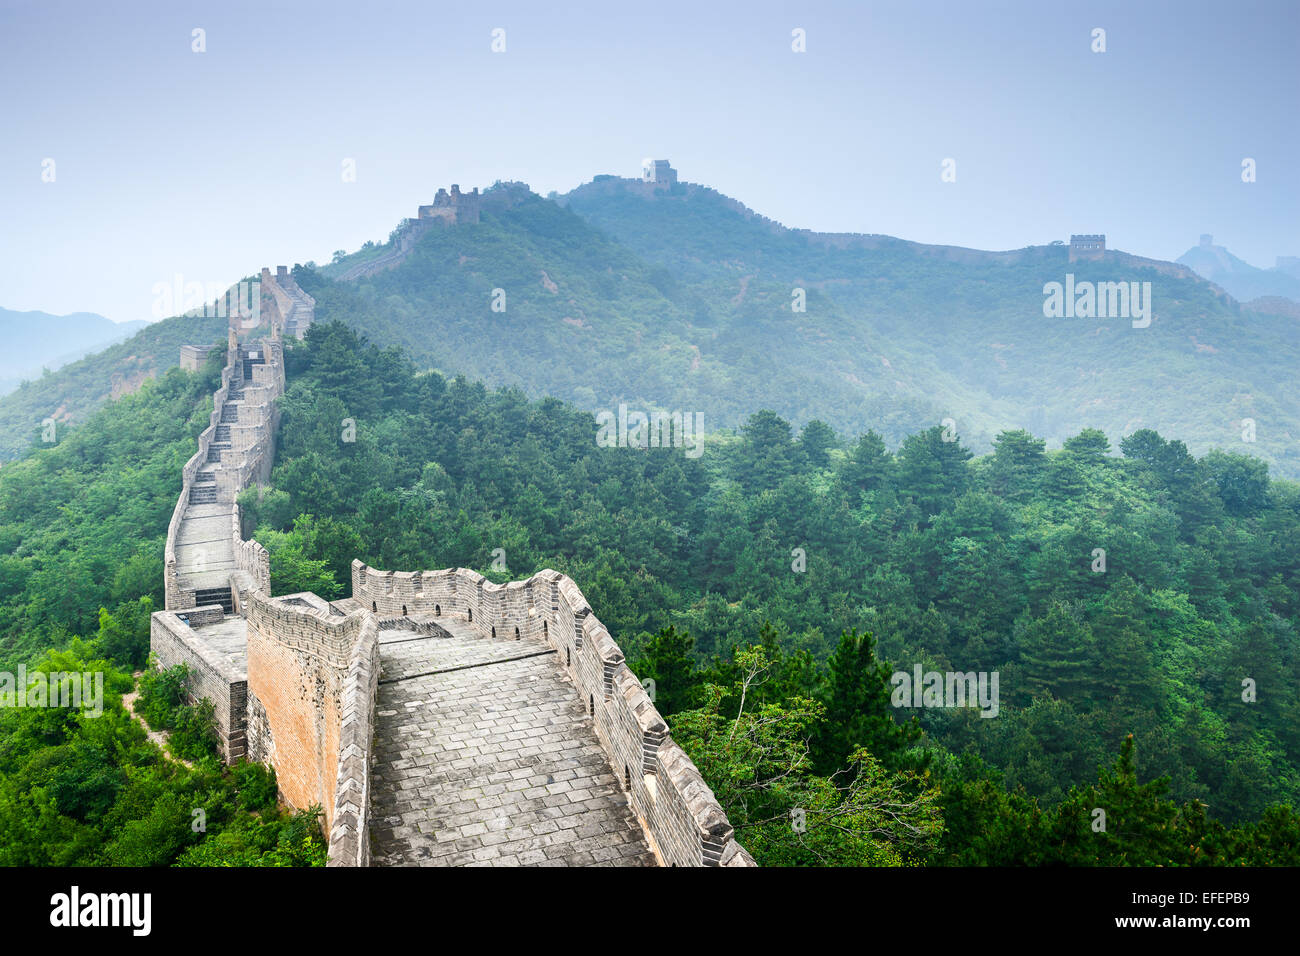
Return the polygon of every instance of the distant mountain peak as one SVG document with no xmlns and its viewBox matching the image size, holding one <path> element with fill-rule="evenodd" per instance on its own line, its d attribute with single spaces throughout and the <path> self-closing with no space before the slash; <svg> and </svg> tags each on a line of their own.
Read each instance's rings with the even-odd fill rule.
<svg viewBox="0 0 1300 956">
<path fill-rule="evenodd" d="M 1246 302 L 1261 298 L 1284 298 L 1300 303 L 1300 257 L 1278 256 L 1276 268 L 1260 269 L 1235 256 L 1226 248 L 1214 243 L 1212 234 L 1201 234 L 1198 243 L 1175 261 L 1186 266 L 1202 277 L 1218 285 L 1239 301 Z"/>
</svg>

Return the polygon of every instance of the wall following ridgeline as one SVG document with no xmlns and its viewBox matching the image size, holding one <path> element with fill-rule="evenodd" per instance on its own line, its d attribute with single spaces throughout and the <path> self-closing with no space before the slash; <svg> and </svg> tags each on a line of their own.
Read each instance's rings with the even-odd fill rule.
<svg viewBox="0 0 1300 956">
<path fill-rule="evenodd" d="M 278 266 L 274 276 L 265 266 L 261 271 L 262 308 L 266 314 L 261 318 L 271 329 L 273 338 L 291 337 L 302 338 L 313 321 L 315 300 L 298 285 L 286 266 Z"/>
<path fill-rule="evenodd" d="M 571 579 L 548 569 L 526 580 L 496 586 L 474 571 L 380 572 L 354 561 L 352 599 L 331 603 L 309 593 L 270 598 L 270 564 L 264 547 L 243 538 L 237 493 L 270 477 L 280 397 L 285 388 L 281 333 L 301 335 L 312 321 L 314 303 L 280 266 L 275 277 L 263 269 L 263 308 L 270 312 L 271 337 L 241 344 L 233 327 L 209 426 L 200 434 L 198 452 L 183 466 L 181 494 L 169 525 L 165 556 L 166 610 L 152 615 L 150 644 L 163 667 L 185 662 L 193 672 L 191 695 L 212 699 L 227 759 L 244 755 L 275 767 L 282 798 L 296 808 L 322 806 L 332 867 L 369 865 L 370 774 L 380 662 L 378 633 L 396 620 L 427 634 L 442 632 L 435 619 L 442 614 L 464 615 L 479 633 L 542 643 L 552 648 L 588 712 L 597 737 L 657 858 L 663 865 L 753 866 L 718 802 L 623 659 L 623 654 Z M 211 522 L 215 515 L 230 529 L 218 548 L 228 556 L 231 599 L 243 623 L 228 620 L 219 605 L 195 606 L 198 569 L 181 568 L 177 552 L 187 518 Z M 215 493 L 191 515 L 191 494 L 200 476 Z M 218 461 L 209 461 L 213 444 L 221 445 Z"/>
<path fill-rule="evenodd" d="M 480 634 L 540 641 L 552 647 L 591 717 L 598 738 L 615 773 L 627 785 L 630 803 L 654 852 L 664 866 L 756 866 L 738 842 L 721 806 L 693 763 L 669 735 L 669 728 L 628 666 L 621 651 L 571 578 L 549 569 L 524 580 L 498 586 L 470 569 L 417 572 L 383 572 L 354 561 L 352 567 L 353 600 L 376 615 L 421 618 L 446 614 L 465 614 Z"/>
<path fill-rule="evenodd" d="M 236 570 L 249 574 L 253 583 L 266 579 L 269 594 L 269 563 L 264 550 L 254 542 L 243 542 L 235 497 L 248 486 L 268 480 L 274 458 L 276 429 L 280 418 L 277 399 L 284 391 L 283 348 L 278 340 L 264 338 L 251 345 L 241 346 L 231 329 L 227 357 L 208 426 L 200 433 L 197 452 L 183 466 L 181 491 L 169 523 L 164 562 L 165 607 L 171 611 L 195 607 L 194 589 L 188 586 L 177 556 L 177 547 L 185 521 L 191 510 L 191 494 L 201 471 L 211 477 L 217 503 L 229 509 L 232 516 L 232 536 L 228 544 L 236 563 Z M 209 468 L 210 447 L 218 441 L 218 427 L 229 434 L 220 464 Z M 250 377 L 245 380 L 243 358 L 252 350 L 266 361 L 250 365 Z M 230 399 L 232 384 L 243 393 L 238 399 Z M 247 590 L 249 582 L 241 578 L 239 583 Z"/>
</svg>

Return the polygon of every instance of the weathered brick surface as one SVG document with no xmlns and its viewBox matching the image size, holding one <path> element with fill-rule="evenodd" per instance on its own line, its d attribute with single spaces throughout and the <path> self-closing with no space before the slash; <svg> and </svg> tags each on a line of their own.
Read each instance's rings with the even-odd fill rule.
<svg viewBox="0 0 1300 956">
<path fill-rule="evenodd" d="M 497 586 L 469 569 L 415 572 L 382 572 L 354 560 L 352 569 L 354 601 L 383 615 L 434 616 L 436 621 L 462 617 L 482 639 L 512 642 L 517 629 L 521 641 L 538 643 L 555 650 L 554 665 L 567 677 L 566 688 L 588 718 L 605 760 L 621 787 L 626 787 L 631 810 L 660 862 L 665 865 L 754 865 L 751 857 L 735 842 L 734 832 L 719 804 L 691 761 L 669 735 L 668 728 L 639 682 L 626 666 L 621 650 L 595 615 L 573 580 L 549 569 L 526 580 Z M 385 665 L 399 675 L 421 673 L 415 644 L 398 649 L 381 646 Z M 381 706 L 380 725 L 387 719 Z"/>
<path fill-rule="evenodd" d="M 343 688 L 334 810 L 329 829 L 329 866 L 368 866 L 370 850 L 369 828 L 371 799 L 370 788 L 376 694 L 380 671 L 378 629 L 367 624 L 363 626 L 353 650 Z"/>
<path fill-rule="evenodd" d="M 163 669 L 185 663 L 191 671 L 188 689 L 193 700 L 207 698 L 212 701 L 223 755 L 232 762 L 245 754 L 246 746 L 246 705 L 247 673 L 236 638 L 219 645 L 202 637 L 202 628 L 196 630 L 176 613 L 164 611 L 151 616 L 151 650 Z M 212 607 L 182 612 L 195 625 L 212 624 Z M 220 608 L 216 608 L 216 619 L 221 620 Z"/>
<path fill-rule="evenodd" d="M 324 810 L 326 829 L 334 843 L 333 825 L 340 806 L 353 814 L 341 822 L 357 831 L 365 824 L 363 770 L 369 760 L 371 733 L 370 714 L 377 671 L 376 652 L 378 627 L 374 615 L 364 612 L 343 616 L 336 615 L 327 603 L 311 594 L 270 599 L 254 592 L 248 596 L 245 610 L 247 615 L 249 692 L 255 697 L 266 720 L 254 730 L 269 733 L 270 740 L 255 739 L 249 746 L 258 754 L 270 754 L 284 800 L 299 809 L 318 803 Z"/>
<path fill-rule="evenodd" d="M 384 682 L 379 685 L 375 764 L 372 772 L 374 861 L 378 865 L 489 866 L 548 865 L 655 865 L 654 856 L 595 735 L 593 726 L 549 647 L 507 637 L 482 637 L 464 621 L 456 637 L 428 637 L 409 631 L 380 645 Z M 426 662 L 421 676 L 392 676 L 406 673 L 416 658 Z"/>
</svg>

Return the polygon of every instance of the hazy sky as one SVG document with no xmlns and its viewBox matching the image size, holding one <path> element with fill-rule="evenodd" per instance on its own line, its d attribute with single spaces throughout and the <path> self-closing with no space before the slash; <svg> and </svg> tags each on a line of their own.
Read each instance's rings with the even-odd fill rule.
<svg viewBox="0 0 1300 956">
<path fill-rule="evenodd" d="M 1300 56 L 1300 2 L 1116 2 L 671 3 L 316 2 L 124 3 L 0 0 L 0 75 L 4 90 L 0 144 L 0 306 L 56 312 L 97 311 L 119 321 L 151 317 L 156 282 L 229 283 L 266 265 L 328 260 L 332 252 L 380 239 L 445 184 L 485 187 L 497 179 L 523 180 L 539 193 L 568 190 L 603 172 L 637 176 L 643 157 L 669 158 L 684 180 L 707 184 L 790 226 L 886 234 L 927 242 L 1003 250 L 1067 238 L 1070 232 L 1105 232 L 1110 246 L 1159 258 L 1177 258 L 1205 232 L 1255 266 L 1300 253 Z M 956 159 L 956 183 L 940 182 L 943 159 Z M 1245 156 L 1257 161 L 1257 183 L 1240 179 Z M 1092 30 L 1106 30 L 1106 53 L 1092 53 Z M 505 29 L 506 52 L 491 52 L 493 28 Z M 192 52 L 193 29 L 206 30 L 206 53 Z M 806 30 L 806 53 L 791 50 L 794 28 Z M 343 183 L 343 160 L 355 160 L 357 181 Z M 45 159 L 54 159 L 55 182 L 41 181 Z"/>
</svg>

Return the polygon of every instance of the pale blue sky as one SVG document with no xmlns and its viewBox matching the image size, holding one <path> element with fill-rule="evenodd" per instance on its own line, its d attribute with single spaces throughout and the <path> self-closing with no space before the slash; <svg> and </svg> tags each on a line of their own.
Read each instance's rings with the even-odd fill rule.
<svg viewBox="0 0 1300 956">
<path fill-rule="evenodd" d="M 443 185 L 485 186 L 497 179 L 524 180 L 539 192 L 566 191 L 602 172 L 637 176 L 642 157 L 668 157 L 684 179 L 709 185 L 790 226 L 881 233 L 922 241 L 1001 250 L 1066 238 L 1070 232 L 1105 232 L 1112 248 L 1175 259 L 1206 232 L 1250 263 L 1270 267 L 1277 255 L 1300 255 L 1300 132 L 1298 128 L 1300 2 L 1144 2 L 638 3 L 125 3 L 0 0 L 0 74 L 4 91 L 0 159 L 0 306 L 56 312 L 97 311 L 116 320 L 150 318 L 154 284 L 174 277 L 227 284 L 266 265 L 328 259 L 333 250 L 380 239 Z M 1258 161 L 1258 182 L 1241 183 L 1242 157 Z M 1089 50 L 1094 27 L 1107 30 L 1107 53 Z M 940 163 L 957 160 L 957 183 L 940 182 Z M 491 30 L 506 29 L 506 53 L 491 53 Z M 190 52 L 194 27 L 206 29 L 207 52 Z M 790 51 L 795 26 L 807 31 L 807 53 Z M 342 183 L 343 159 L 356 159 L 357 182 Z M 45 158 L 56 160 L 56 182 L 40 182 Z"/>
</svg>

